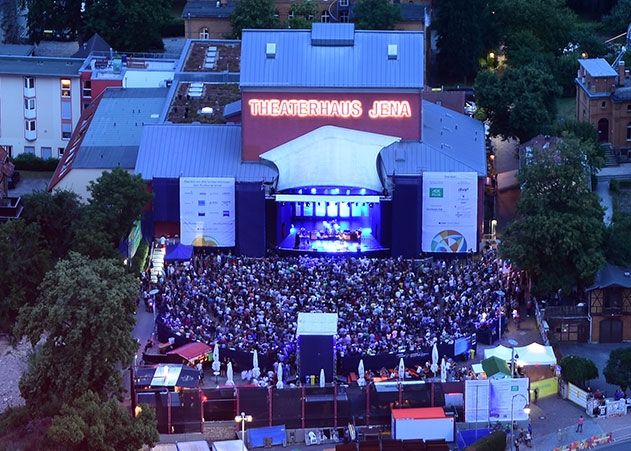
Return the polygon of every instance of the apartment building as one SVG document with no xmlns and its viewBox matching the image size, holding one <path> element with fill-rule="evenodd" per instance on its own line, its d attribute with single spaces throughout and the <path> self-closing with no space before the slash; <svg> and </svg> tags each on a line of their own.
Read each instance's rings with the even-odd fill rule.
<svg viewBox="0 0 631 451">
<path fill-rule="evenodd" d="M 23 153 L 30 153 L 43 158 L 57 158 L 62 155 L 81 113 L 79 72 L 84 60 L 72 58 L 60 58 L 0 56 L 0 146 L 7 150 L 11 158 Z"/>
</svg>

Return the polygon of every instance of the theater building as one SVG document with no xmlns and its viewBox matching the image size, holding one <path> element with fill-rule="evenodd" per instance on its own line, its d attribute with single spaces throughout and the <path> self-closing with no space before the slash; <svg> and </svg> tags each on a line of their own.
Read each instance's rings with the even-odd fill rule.
<svg viewBox="0 0 631 451">
<path fill-rule="evenodd" d="M 244 30 L 240 53 L 239 87 L 176 77 L 160 124 L 144 125 L 135 171 L 146 180 L 155 197 L 144 221 L 152 226 L 154 236 L 178 236 L 183 244 L 234 248 L 240 254 L 260 256 L 272 247 L 287 252 L 374 254 L 417 256 L 422 252 L 457 252 L 476 251 L 482 235 L 484 190 L 486 178 L 485 135 L 481 122 L 423 99 L 423 32 L 355 30 L 353 24 L 314 24 L 312 30 Z M 205 51 L 221 55 L 221 45 L 212 45 Z"/>
</svg>

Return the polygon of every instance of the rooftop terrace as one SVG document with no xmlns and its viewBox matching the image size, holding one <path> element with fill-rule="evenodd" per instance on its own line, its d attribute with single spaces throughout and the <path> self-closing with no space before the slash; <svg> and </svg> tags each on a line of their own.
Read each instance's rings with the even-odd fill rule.
<svg viewBox="0 0 631 451">
<path fill-rule="evenodd" d="M 240 61 L 241 47 L 239 41 L 195 41 L 191 43 L 182 72 L 240 72 Z"/>
<path fill-rule="evenodd" d="M 166 120 L 172 123 L 201 123 L 222 124 L 226 123 L 223 112 L 226 105 L 241 98 L 238 84 L 216 84 L 206 83 L 182 82 L 178 86 L 170 105 Z"/>
</svg>

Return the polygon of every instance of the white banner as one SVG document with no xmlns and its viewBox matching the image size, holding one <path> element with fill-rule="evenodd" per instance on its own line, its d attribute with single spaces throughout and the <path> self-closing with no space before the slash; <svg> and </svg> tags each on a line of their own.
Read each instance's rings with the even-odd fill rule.
<svg viewBox="0 0 631 451">
<path fill-rule="evenodd" d="M 185 177 L 181 177 L 180 182 L 180 240 L 182 244 L 198 246 L 223 247 L 235 247 L 235 178 Z"/>
<path fill-rule="evenodd" d="M 426 252 L 449 253 L 466 252 L 470 250 L 477 251 L 478 211 L 478 177 L 476 172 L 464 172 L 460 173 L 448 172 L 423 172 L 423 179 L 422 250 Z"/>
<path fill-rule="evenodd" d="M 499 379 L 490 381 L 489 418 L 491 422 L 499 421 L 503 422 L 512 420 L 528 420 L 528 415 L 524 412 L 524 408 L 529 404 L 529 393 L 528 389 L 529 383 L 529 378 L 517 378 L 515 379 Z"/>
<path fill-rule="evenodd" d="M 490 389 L 489 380 L 465 380 L 465 422 L 469 423 L 488 422 L 489 418 L 489 407 Z"/>
</svg>

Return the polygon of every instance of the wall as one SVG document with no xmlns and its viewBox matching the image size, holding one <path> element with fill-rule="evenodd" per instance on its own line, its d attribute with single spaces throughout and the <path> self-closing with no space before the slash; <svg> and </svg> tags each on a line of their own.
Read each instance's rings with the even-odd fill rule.
<svg viewBox="0 0 631 451">
<path fill-rule="evenodd" d="M 114 79 L 91 79 L 92 93 L 92 99 L 94 99 L 100 95 L 107 87 L 122 87 L 122 79 L 118 80 L 118 79 L 112 80 Z"/>
<path fill-rule="evenodd" d="M 408 258 L 418 258 L 421 248 L 421 230 L 422 224 L 421 220 L 422 210 L 422 177 L 398 177 L 394 181 L 395 185 L 392 204 L 392 237 L 391 242 L 392 256 L 402 256 Z"/>
<path fill-rule="evenodd" d="M 236 241 L 238 254 L 253 257 L 261 257 L 265 256 L 266 250 L 266 226 L 265 203 L 265 193 L 260 183 L 241 183 L 236 184 L 235 200 L 236 202 Z"/>
<path fill-rule="evenodd" d="M 618 316 L 614 317 L 622 319 L 622 338 L 625 343 L 631 341 L 631 316 L 627 315 L 625 316 Z M 600 325 L 601 321 L 611 318 L 607 316 L 593 316 L 592 323 L 592 343 L 598 343 L 600 339 Z"/>
<path fill-rule="evenodd" d="M 55 189 L 64 190 L 68 190 L 74 192 L 80 196 L 82 202 L 87 202 L 89 195 L 87 188 L 89 182 L 97 179 L 103 173 L 103 169 L 73 169 L 56 185 Z M 134 171 L 127 171 L 131 173 Z"/>
<path fill-rule="evenodd" d="M 260 154 L 303 135 L 322 126 L 331 125 L 365 131 L 396 136 L 410 140 L 419 140 L 421 136 L 421 96 L 419 92 L 381 93 L 372 92 L 328 93 L 302 92 L 251 92 L 243 92 L 242 99 L 242 106 L 243 160 L 254 161 L 259 159 Z M 248 104 L 249 99 L 305 99 L 328 100 L 360 100 L 363 105 L 363 115 L 358 118 L 342 118 L 314 117 L 307 118 L 293 117 L 270 117 L 252 116 Z M 375 100 L 408 100 L 412 113 L 411 118 L 391 118 L 369 119 L 368 112 Z"/>
<path fill-rule="evenodd" d="M 225 18 L 193 18 L 189 20 L 185 20 L 185 36 L 189 39 L 199 39 L 201 29 L 205 27 L 209 29 L 209 38 L 214 39 L 224 39 L 232 33 L 229 16 Z"/>
<path fill-rule="evenodd" d="M 61 77 L 35 77 L 36 121 L 37 140 L 29 141 L 25 140 L 24 103 L 23 87 L 24 81 L 22 76 L 1 75 L 0 80 L 0 132 L 0 145 L 12 146 L 12 156 L 14 157 L 23 152 L 25 146 L 35 146 L 35 155 L 41 156 L 41 147 L 48 147 L 52 148 L 52 157 L 59 157 L 58 148 L 65 148 L 68 143 L 69 139 L 62 139 L 61 112 Z M 80 108 L 79 78 L 71 78 L 71 100 L 72 128 L 76 126 L 81 113 Z"/>
</svg>

